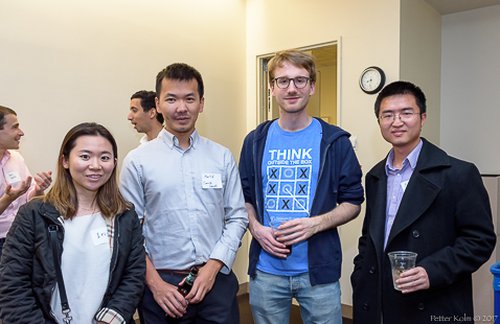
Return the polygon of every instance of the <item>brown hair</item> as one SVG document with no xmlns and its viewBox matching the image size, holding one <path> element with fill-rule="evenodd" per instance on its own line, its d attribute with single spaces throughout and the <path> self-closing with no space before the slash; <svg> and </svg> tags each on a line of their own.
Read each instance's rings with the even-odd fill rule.
<svg viewBox="0 0 500 324">
<path fill-rule="evenodd" d="M 308 71 L 311 83 L 315 83 L 316 79 L 316 68 L 314 58 L 313 56 L 309 54 L 295 49 L 290 49 L 292 50 L 288 50 L 277 52 L 273 58 L 268 62 L 269 80 L 269 84 L 272 86 L 275 77 L 274 73 L 277 68 L 282 66 L 284 62 L 288 62 L 297 67 L 303 68 Z"/>
</svg>

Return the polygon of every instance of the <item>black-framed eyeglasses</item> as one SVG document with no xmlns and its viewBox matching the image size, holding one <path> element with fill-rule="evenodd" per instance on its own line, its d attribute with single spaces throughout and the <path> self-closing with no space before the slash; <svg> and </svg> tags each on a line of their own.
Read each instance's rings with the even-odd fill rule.
<svg viewBox="0 0 500 324">
<path fill-rule="evenodd" d="M 422 113 L 410 111 L 402 111 L 398 113 L 394 112 L 386 112 L 382 113 L 379 117 L 379 120 L 383 123 L 391 123 L 395 121 L 396 117 L 399 117 L 400 120 L 404 122 L 411 121 L 414 117 L 415 115 L 419 115 Z"/>
<path fill-rule="evenodd" d="M 278 88 L 283 89 L 287 89 L 289 86 L 291 81 L 293 81 L 295 88 L 300 89 L 305 88 L 311 78 L 303 76 L 299 76 L 297 77 L 292 78 L 284 77 L 277 77 L 273 79 L 274 82 Z"/>
</svg>

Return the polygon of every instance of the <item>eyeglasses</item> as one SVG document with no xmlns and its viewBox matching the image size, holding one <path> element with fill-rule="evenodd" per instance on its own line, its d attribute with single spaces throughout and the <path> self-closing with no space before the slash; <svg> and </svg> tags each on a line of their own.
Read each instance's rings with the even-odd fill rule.
<svg viewBox="0 0 500 324">
<path fill-rule="evenodd" d="M 379 120 L 383 123 L 391 123 L 395 121 L 396 117 L 400 117 L 399 118 L 402 122 L 406 122 L 411 121 L 414 117 L 416 115 L 420 115 L 420 113 L 411 111 L 404 111 L 397 113 L 391 112 L 387 112 L 383 113 L 379 116 Z"/>
<path fill-rule="evenodd" d="M 300 89 L 305 88 L 311 78 L 303 76 L 299 76 L 294 78 L 282 77 L 278 77 L 273 79 L 273 80 L 278 88 L 283 89 L 287 89 L 289 86 L 291 81 L 293 81 L 295 88 Z"/>
</svg>

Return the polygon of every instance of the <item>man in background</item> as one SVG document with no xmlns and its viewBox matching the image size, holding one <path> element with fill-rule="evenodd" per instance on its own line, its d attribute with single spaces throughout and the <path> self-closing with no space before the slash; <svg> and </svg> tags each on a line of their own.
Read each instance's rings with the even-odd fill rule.
<svg viewBox="0 0 500 324">
<path fill-rule="evenodd" d="M 10 108 L 4 106 L 0 106 L 0 165 L 2 172 L 0 183 L 0 257 L 1 255 L 6 235 L 18 211 L 19 207 L 25 203 L 34 196 L 43 194 L 45 189 L 49 187 L 51 183 L 51 171 L 38 173 L 33 179 L 24 160 L 20 153 L 14 150 L 19 149 L 20 140 L 24 134 L 19 125 L 16 112 Z"/>
<path fill-rule="evenodd" d="M 141 144 L 156 138 L 163 127 L 164 120 L 161 113 L 157 112 L 155 100 L 156 92 L 142 90 L 132 94 L 130 101 L 130 109 L 127 118 L 132 124 L 138 133 L 142 133 L 146 134 L 139 140 Z"/>
<path fill-rule="evenodd" d="M 496 237 L 492 223 L 489 199 L 478 170 L 474 164 L 453 158 L 439 148 L 420 136 L 427 117 L 425 96 L 420 88 L 410 82 L 398 81 L 386 86 L 379 94 L 375 103 L 375 113 L 383 138 L 393 146 L 386 157 L 370 170 L 366 177 L 366 212 L 359 244 L 359 253 L 354 260 L 354 270 L 351 278 L 353 289 L 353 323 L 415 324 L 441 322 L 464 323 L 474 323 L 471 276 L 490 256 L 495 246 Z M 402 272 L 396 282 L 398 290 L 393 287 L 391 265 L 387 254 L 393 251 L 409 251 L 417 253 L 416 267 Z"/>
<path fill-rule="evenodd" d="M 159 72 L 156 81 L 156 109 L 164 115 L 165 126 L 156 139 L 141 145 L 128 154 L 123 163 L 121 175 L 121 187 L 124 196 L 134 204 L 139 217 L 143 218 L 147 268 L 145 294 L 138 310 L 143 323 L 220 323 L 239 324 L 239 312 L 237 299 L 238 281 L 231 269 L 248 222 L 237 165 L 229 149 L 199 135 L 195 127 L 198 116 L 204 110 L 204 89 L 202 77 L 197 70 L 187 64 L 175 63 Z M 185 295 L 178 291 L 178 286 L 194 266 L 199 271 L 190 292 Z"/>
</svg>

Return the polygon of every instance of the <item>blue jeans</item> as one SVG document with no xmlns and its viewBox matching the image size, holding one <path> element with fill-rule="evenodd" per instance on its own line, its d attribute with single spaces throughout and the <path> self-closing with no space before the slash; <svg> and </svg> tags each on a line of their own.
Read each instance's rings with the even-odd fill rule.
<svg viewBox="0 0 500 324">
<path fill-rule="evenodd" d="M 250 303 L 253 317 L 255 324 L 282 324 L 289 323 L 292 298 L 296 299 L 300 306 L 301 315 L 303 323 L 328 324 L 342 324 L 340 293 L 340 286 L 338 281 L 334 283 L 311 286 L 308 273 L 302 274 L 295 276 L 280 276 L 268 274 L 257 270 L 255 277 L 250 279 Z"/>
</svg>

